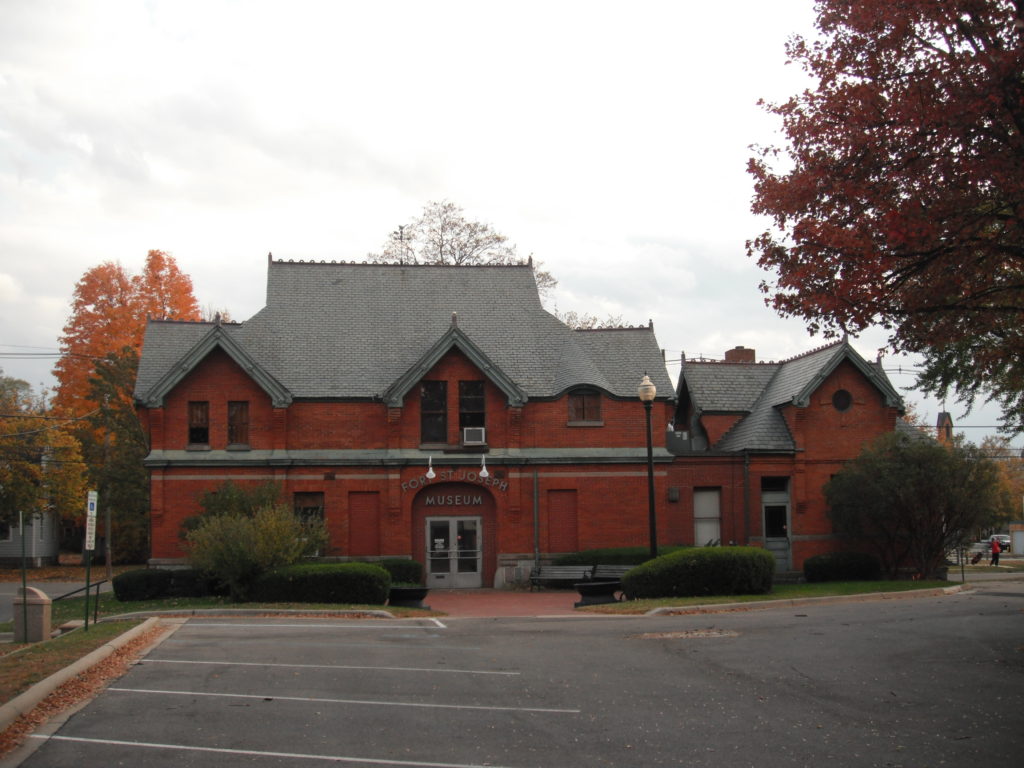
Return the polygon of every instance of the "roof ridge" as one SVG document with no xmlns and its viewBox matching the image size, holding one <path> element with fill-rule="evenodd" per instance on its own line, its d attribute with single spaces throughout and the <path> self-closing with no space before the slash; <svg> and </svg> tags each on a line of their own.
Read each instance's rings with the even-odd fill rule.
<svg viewBox="0 0 1024 768">
<path fill-rule="evenodd" d="M 779 361 L 779 363 L 789 363 L 809 356 L 830 348 L 841 346 L 848 343 L 844 340 L 840 340 L 832 343 L 822 345 L 789 358 Z"/>
<path fill-rule="evenodd" d="M 450 269 L 499 268 L 519 268 L 528 267 L 532 270 L 532 265 L 527 261 L 511 264 L 440 264 L 418 263 L 385 263 L 365 261 L 328 260 L 324 259 L 317 260 L 289 259 L 271 259 L 269 263 L 273 265 L 309 265 L 371 267 L 400 268 L 446 268 Z"/>
<path fill-rule="evenodd" d="M 613 326 L 598 328 L 572 328 L 573 331 L 581 333 L 607 331 L 621 331 L 652 330 L 649 325 L 640 325 L 636 326 Z"/>
<path fill-rule="evenodd" d="M 214 320 L 192 320 L 176 318 L 154 318 L 150 317 L 147 322 L 154 323 L 176 324 L 189 325 L 208 325 L 212 326 L 219 325 L 235 325 L 240 326 L 242 323 L 238 321 L 227 321 L 221 320 L 219 323 Z"/>
</svg>

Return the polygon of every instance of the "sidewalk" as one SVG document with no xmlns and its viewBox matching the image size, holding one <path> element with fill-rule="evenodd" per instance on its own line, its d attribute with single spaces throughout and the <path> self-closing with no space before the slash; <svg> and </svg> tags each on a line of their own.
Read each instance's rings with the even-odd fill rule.
<svg viewBox="0 0 1024 768">
<path fill-rule="evenodd" d="M 452 618 L 488 618 L 554 616 L 585 616 L 589 614 L 574 611 L 574 603 L 580 599 L 578 592 L 565 590 L 550 590 L 535 592 L 494 589 L 460 589 L 456 590 L 431 590 L 423 602 L 434 610 L 443 612 Z"/>
</svg>

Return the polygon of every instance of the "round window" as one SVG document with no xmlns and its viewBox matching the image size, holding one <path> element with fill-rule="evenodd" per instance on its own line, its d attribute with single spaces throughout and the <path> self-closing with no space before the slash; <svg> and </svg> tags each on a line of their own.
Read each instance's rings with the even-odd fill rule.
<svg viewBox="0 0 1024 768">
<path fill-rule="evenodd" d="M 851 394 L 845 389 L 840 389 L 833 394 L 832 399 L 832 404 L 837 411 L 843 412 L 848 410 L 853 405 L 853 399 Z"/>
</svg>

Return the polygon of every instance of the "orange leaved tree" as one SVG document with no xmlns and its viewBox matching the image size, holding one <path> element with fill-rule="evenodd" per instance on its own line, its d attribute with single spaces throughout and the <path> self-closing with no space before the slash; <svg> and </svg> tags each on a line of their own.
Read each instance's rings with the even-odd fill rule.
<svg viewBox="0 0 1024 768">
<path fill-rule="evenodd" d="M 150 250 L 142 274 L 132 275 L 119 263 L 105 262 L 87 271 L 76 285 L 72 303 L 72 311 L 60 340 L 62 356 L 53 370 L 58 381 L 55 405 L 65 413 L 81 416 L 99 406 L 90 399 L 90 380 L 94 375 L 97 362 L 128 347 L 138 352 L 141 348 L 147 317 L 186 320 L 200 320 L 200 308 L 193 294 L 191 279 L 179 270 L 173 257 L 163 251 Z"/>
</svg>

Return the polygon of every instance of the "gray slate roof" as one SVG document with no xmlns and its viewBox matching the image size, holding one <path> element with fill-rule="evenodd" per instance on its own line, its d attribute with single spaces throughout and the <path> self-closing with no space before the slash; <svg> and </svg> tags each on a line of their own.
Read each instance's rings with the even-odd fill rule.
<svg viewBox="0 0 1024 768">
<path fill-rule="evenodd" d="M 737 424 L 725 434 L 713 448 L 722 451 L 752 450 L 756 451 L 789 452 L 795 450 L 795 444 L 779 408 L 787 404 L 805 407 L 813 393 L 830 373 L 844 360 L 848 360 L 871 380 L 892 407 L 902 408 L 902 400 L 879 365 L 865 360 L 844 340 L 778 363 L 734 363 L 683 361 L 679 387 L 687 387 L 693 405 L 700 413 L 739 413 L 743 415 Z"/>
<path fill-rule="evenodd" d="M 151 321 L 147 327 L 135 393 L 137 399 L 154 407 L 211 346 L 222 346 L 283 402 L 296 398 L 379 398 L 415 367 L 446 334 L 466 344 L 496 366 L 527 398 L 554 398 L 573 386 L 594 386 L 614 396 L 635 398 L 637 385 L 646 370 L 663 398 L 670 399 L 675 393 L 651 327 L 575 332 L 542 308 L 531 266 L 422 266 L 269 261 L 266 306 L 246 322 L 224 324 Z M 454 312 L 458 333 L 451 335 Z"/>
</svg>

